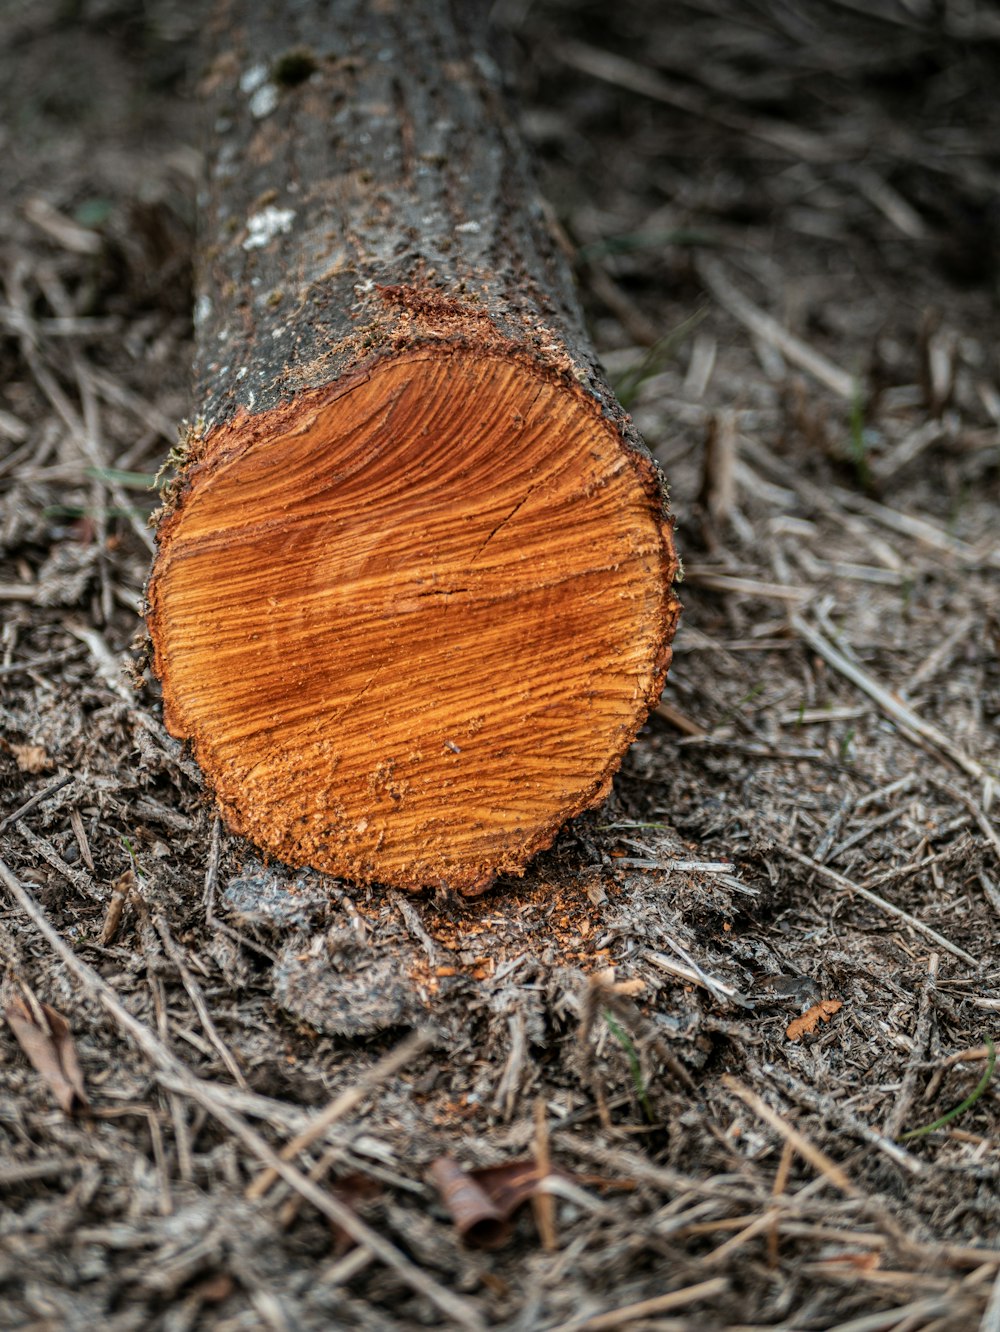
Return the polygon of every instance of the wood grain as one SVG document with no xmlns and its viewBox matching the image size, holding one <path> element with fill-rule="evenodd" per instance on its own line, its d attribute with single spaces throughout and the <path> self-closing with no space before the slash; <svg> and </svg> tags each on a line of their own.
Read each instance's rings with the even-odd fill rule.
<svg viewBox="0 0 1000 1332">
<path fill-rule="evenodd" d="M 190 738 L 229 821 L 292 865 L 307 864 L 357 880 L 477 889 L 499 872 L 519 870 L 568 817 L 600 799 L 622 753 L 663 684 L 665 620 L 673 615 L 671 546 L 655 486 L 583 393 L 502 358 L 439 351 L 404 355 L 290 413 L 231 448 L 236 429 L 224 432 L 189 498 L 169 521 L 149 600 L 168 727 Z"/>
</svg>

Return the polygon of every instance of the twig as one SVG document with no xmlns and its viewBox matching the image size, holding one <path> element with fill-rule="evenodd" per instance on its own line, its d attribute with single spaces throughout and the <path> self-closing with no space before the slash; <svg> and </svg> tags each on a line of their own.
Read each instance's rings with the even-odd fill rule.
<svg viewBox="0 0 1000 1332">
<path fill-rule="evenodd" d="M 585 272 L 586 285 L 611 312 L 631 339 L 641 346 L 654 348 L 660 340 L 660 329 L 637 306 L 632 298 L 623 291 L 599 262 L 589 261 L 583 256 L 582 267 Z"/>
<path fill-rule="evenodd" d="M 210 926 L 216 923 L 213 916 L 215 901 L 215 892 L 221 855 L 221 818 L 216 814 L 213 819 L 210 837 L 209 852 L 206 868 L 203 895 L 203 902 L 206 912 L 206 921 Z"/>
<path fill-rule="evenodd" d="M 828 857 L 830 850 L 839 834 L 847 812 L 857 805 L 856 797 L 849 793 L 842 800 L 837 809 L 828 821 L 822 837 L 813 849 L 813 855 L 817 863 L 823 863 Z"/>
<path fill-rule="evenodd" d="M 62 789 L 75 779 L 72 773 L 61 777 L 55 782 L 30 798 L 23 804 L 0 822 L 0 834 L 29 814 L 41 803 Z"/>
<path fill-rule="evenodd" d="M 343 1144 L 333 1143 L 311 1164 L 306 1176 L 314 1182 L 319 1182 L 327 1173 L 336 1160 L 344 1158 L 345 1150 Z M 301 1195 L 293 1194 L 281 1207 L 278 1214 L 281 1227 L 286 1230 L 292 1225 L 298 1214 L 302 1200 Z"/>
<path fill-rule="evenodd" d="M 428 1026 L 415 1032 L 363 1074 L 354 1084 L 340 1092 L 310 1124 L 286 1145 L 280 1153 L 281 1160 L 290 1161 L 324 1135 L 331 1126 L 351 1111 L 373 1090 L 391 1077 L 430 1045 L 434 1039 L 434 1030 Z M 262 1198 L 278 1178 L 278 1173 L 272 1168 L 261 1173 L 245 1190 L 247 1200 Z"/>
<path fill-rule="evenodd" d="M 844 876 L 784 843 L 777 843 L 781 853 L 806 866 L 843 891 L 854 893 L 891 915 L 903 920 L 909 925 L 942 948 L 974 968 L 978 968 L 979 962 L 967 952 L 902 908 L 879 896 L 871 890 L 855 883 Z M 928 862 L 922 862 L 917 868 L 921 868 Z"/>
<path fill-rule="evenodd" d="M 907 433 L 905 437 L 875 463 L 872 469 L 877 479 L 884 482 L 894 477 L 897 471 L 913 462 L 925 450 L 939 441 L 946 433 L 942 421 L 932 418 Z"/>
<path fill-rule="evenodd" d="M 738 435 L 735 412 L 730 408 L 712 414 L 709 419 L 703 454 L 702 477 L 699 499 L 705 510 L 706 537 L 712 547 L 718 546 L 717 531 L 730 520 L 735 508 L 737 495 L 736 468 L 738 457 Z"/>
<path fill-rule="evenodd" d="M 0 878 L 15 902 L 85 990 L 95 997 L 115 1022 L 131 1038 L 153 1066 L 154 1074 L 165 1087 L 177 1089 L 200 1105 L 264 1164 L 272 1168 L 297 1192 L 356 1241 L 365 1246 L 415 1292 L 424 1296 L 456 1323 L 475 1332 L 484 1332 L 484 1325 L 478 1313 L 464 1299 L 440 1285 L 340 1201 L 317 1186 L 293 1166 L 281 1159 L 268 1143 L 217 1095 L 216 1088 L 200 1079 L 122 1005 L 114 990 L 66 944 L 37 903 L 4 862 L 0 859 Z"/>
<path fill-rule="evenodd" d="M 772 1068 L 770 1078 L 790 1099 L 810 1110 L 837 1128 L 840 1132 L 857 1138 L 880 1151 L 897 1165 L 912 1175 L 921 1175 L 924 1169 L 920 1160 L 860 1119 L 849 1109 L 830 1096 L 822 1094 L 805 1085 L 789 1073 L 778 1068 Z M 879 1215 L 878 1221 L 884 1225 L 884 1218 Z"/>
<path fill-rule="evenodd" d="M 43 362 L 39 353 L 38 331 L 26 310 L 18 309 L 16 330 L 20 333 L 21 351 L 37 383 L 66 427 L 72 439 L 79 441 L 85 454 L 95 468 L 104 471 L 106 462 L 102 455 L 99 438 L 97 408 L 93 387 L 85 375 L 81 359 L 75 350 L 71 352 L 71 363 L 81 395 L 82 416 L 76 409 Z M 151 553 L 155 551 L 155 540 L 116 481 L 101 482 L 101 486 L 108 489 L 140 539 Z M 99 503 L 98 522 L 103 530 L 106 523 L 106 510 L 102 499 Z M 58 291 L 50 298 L 59 303 Z"/>
<path fill-rule="evenodd" d="M 785 1140 L 772 1187 L 772 1197 L 776 1200 L 782 1197 L 786 1191 L 794 1155 L 794 1148 L 790 1140 Z M 768 1236 L 768 1258 L 770 1267 L 776 1270 L 779 1260 L 780 1208 L 772 1205 L 768 1213 L 771 1224 Z"/>
<path fill-rule="evenodd" d="M 926 1045 L 930 1030 L 939 959 L 937 953 L 932 953 L 929 960 L 927 974 L 921 992 L 917 1022 L 913 1040 L 913 1048 L 892 1109 L 885 1123 L 884 1131 L 886 1138 L 895 1139 L 899 1137 L 900 1131 L 914 1099 L 917 1080 L 919 1076 L 922 1053 Z"/>
<path fill-rule="evenodd" d="M 48 654 L 24 661 L 0 665 L 0 678 L 22 673 L 26 673 L 54 665 L 60 665 L 72 660 L 78 655 L 79 649 L 73 648 L 66 651 Z"/>
<path fill-rule="evenodd" d="M 33 196 L 24 202 L 23 211 L 28 220 L 47 236 L 65 249 L 76 255 L 93 256 L 99 254 L 104 244 L 102 237 L 95 231 L 81 225 L 60 212 L 44 198 Z"/>
<path fill-rule="evenodd" d="M 658 72 L 619 55 L 575 41 L 565 41 L 558 45 L 555 53 L 564 63 L 588 75 L 684 111 L 702 120 L 711 121 L 752 137 L 796 158 L 813 162 L 830 162 L 844 159 L 845 151 L 828 138 L 779 120 L 764 116 L 749 116 L 718 103 L 688 83 L 669 79 Z"/>
<path fill-rule="evenodd" d="M 909 773 L 904 776 L 884 786 L 871 791 L 859 798 L 855 807 L 855 813 L 870 804 L 887 801 L 890 797 L 909 789 L 916 783 L 918 777 L 913 773 Z"/>
<path fill-rule="evenodd" d="M 982 807 L 960 790 L 950 784 L 931 778 L 932 784 L 965 806 L 995 851 L 999 863 L 1000 861 L 1000 834 Z"/>
<path fill-rule="evenodd" d="M 135 710 L 135 697 L 123 678 L 120 664 L 103 638 L 97 631 L 85 625 L 69 621 L 64 628 L 86 646 L 99 674 L 105 683 L 131 710 Z"/>
<path fill-rule="evenodd" d="M 808 373 L 838 396 L 852 402 L 856 393 L 856 385 L 853 377 L 786 329 L 775 319 L 759 308 L 735 287 L 719 264 L 701 257 L 696 264 L 699 275 L 718 302 L 753 334 L 777 349 L 790 362 Z"/>
<path fill-rule="evenodd" d="M 773 1128 L 786 1141 L 790 1142 L 797 1152 L 832 1183 L 845 1196 L 858 1199 L 863 1196 L 841 1168 L 819 1148 L 786 1121 L 754 1092 L 743 1085 L 730 1074 L 723 1074 L 722 1083 L 756 1114 Z"/>
<path fill-rule="evenodd" d="M 813 594 L 812 588 L 767 582 L 735 576 L 703 566 L 685 565 L 685 582 L 712 590 L 732 593 L 744 596 L 800 603 L 809 599 Z"/>
<path fill-rule="evenodd" d="M 127 519 L 134 532 L 150 554 L 156 554 L 156 542 L 144 518 L 140 516 L 109 468 L 101 446 L 98 412 L 94 387 L 84 370 L 81 358 L 75 352 L 71 358 L 83 408 L 83 428 L 79 434 L 80 443 L 94 470 L 98 473 L 102 485 L 106 487 L 119 509 Z"/>
<path fill-rule="evenodd" d="M 654 710 L 656 714 L 683 734 L 690 736 L 703 737 L 707 735 L 706 730 L 700 725 L 675 706 L 661 699 Z"/>
<path fill-rule="evenodd" d="M 856 665 L 794 612 L 790 617 L 792 628 L 823 660 L 873 699 L 883 712 L 902 728 L 926 741 L 948 758 L 970 776 L 991 787 L 995 779 L 984 767 L 951 742 L 943 732 L 921 718 L 887 689 Z"/>
<path fill-rule="evenodd" d="M 543 1249 L 547 1252 L 556 1252 L 558 1247 L 554 1199 L 550 1193 L 539 1191 L 532 1197 L 532 1206 Z M 535 1160 L 539 1178 L 545 1180 L 549 1176 L 551 1169 L 548 1128 L 544 1098 L 538 1097 L 535 1103 Z"/>
<path fill-rule="evenodd" d="M 155 406 L 105 372 L 91 366 L 91 373 L 94 384 L 99 394 L 106 402 L 130 411 L 146 424 L 150 430 L 172 445 L 177 435 L 177 423 L 168 417 Z"/>
<path fill-rule="evenodd" d="M 120 664 L 100 634 L 88 626 L 73 622 L 65 622 L 65 629 L 86 646 L 99 674 L 107 685 L 126 705 L 128 718 L 131 722 L 147 731 L 168 758 L 183 774 L 200 787 L 204 781 L 196 765 L 178 752 L 172 752 L 170 738 L 162 725 L 137 707 L 134 695 L 123 679 Z"/>
<path fill-rule="evenodd" d="M 315 1284 L 319 1287 L 331 1290 L 347 1282 L 370 1264 L 374 1256 L 366 1247 L 356 1247 L 340 1258 L 335 1260 L 318 1273 Z"/>
<path fill-rule="evenodd" d="M 775 1215 L 774 1209 L 769 1209 L 754 1217 L 735 1234 L 704 1256 L 701 1260 L 706 1267 L 716 1267 L 725 1262 L 730 1256 L 758 1234 L 765 1231 L 773 1234 Z"/>
<path fill-rule="evenodd" d="M 889 1332 L 898 1327 L 904 1318 L 917 1317 L 922 1323 L 925 1318 L 953 1310 L 954 1302 L 950 1294 L 924 1298 L 889 1310 L 861 1316 L 836 1325 L 830 1332 Z"/>
<path fill-rule="evenodd" d="M 883 887 L 890 883 L 895 883 L 941 863 L 967 857 L 971 844 L 971 838 L 966 836 L 949 845 L 943 850 L 919 860 L 913 861 L 906 865 L 891 869 L 865 882 L 863 888 L 868 891 Z"/>
<path fill-rule="evenodd" d="M 0 1164 L 0 1187 L 7 1188 L 11 1186 L 38 1179 L 55 1178 L 67 1179 L 75 1172 L 81 1169 L 83 1163 L 79 1158 L 67 1157 L 54 1157 L 20 1163 Z"/>
<path fill-rule="evenodd" d="M 979 1326 L 979 1332 L 1000 1332 L 1000 1274 L 994 1281 L 993 1287 Z"/>
<path fill-rule="evenodd" d="M 218 1053 L 235 1082 L 243 1089 L 247 1089 L 247 1083 L 233 1053 L 222 1039 L 209 1011 L 200 987 L 191 973 L 180 947 L 173 938 L 165 921 L 158 913 L 153 913 L 152 922 L 171 960 L 181 976 L 182 983 L 192 1002 L 207 1037 Z"/>
<path fill-rule="evenodd" d="M 866 515 L 890 530 L 897 532 L 933 549 L 950 555 L 974 566 L 982 564 L 995 568 L 1000 566 L 1000 552 L 988 551 L 983 556 L 973 546 L 951 535 L 927 520 L 892 508 L 858 493 L 835 487 L 829 491 L 828 497 L 848 510 Z"/>
<path fill-rule="evenodd" d="M 1000 915 L 1000 891 L 985 872 L 981 869 L 978 874 L 979 881 L 986 897 L 993 909 Z"/>
<path fill-rule="evenodd" d="M 777 762 L 793 762 L 806 761 L 839 773 L 851 772 L 846 764 L 832 760 L 823 749 L 794 746 L 787 746 L 780 749 L 760 743 L 736 741 L 725 736 L 706 734 L 702 736 L 683 736 L 676 742 L 679 746 L 696 750 L 703 748 L 715 748 L 727 750 L 732 753 Z M 854 772 L 850 774 L 863 780 L 869 780 L 862 774 Z"/>
<path fill-rule="evenodd" d="M 977 622 L 973 615 L 960 619 L 950 632 L 923 660 L 900 691 L 901 698 L 909 698 L 936 675 L 951 658 L 959 644 L 967 641 Z"/>
<path fill-rule="evenodd" d="M 69 865 L 58 853 L 47 839 L 35 833 L 25 823 L 19 823 L 18 830 L 31 849 L 69 882 L 78 892 L 92 900 L 101 901 L 102 899 L 95 886 L 92 877 L 85 869 Z"/>
<path fill-rule="evenodd" d="M 664 942 L 688 965 L 682 966 L 655 950 L 646 948 L 643 955 L 659 969 L 695 984 L 703 986 L 718 1000 L 734 1003 L 745 1008 L 752 1007 L 750 1001 L 734 987 L 706 973 L 689 954 L 669 936 L 663 935 Z"/>
<path fill-rule="evenodd" d="M 80 812 L 75 804 L 70 811 L 70 823 L 82 859 L 88 870 L 93 873 L 95 869 L 95 864 Z"/>
<path fill-rule="evenodd" d="M 39 588 L 35 583 L 20 583 L 16 584 L 0 583 L 0 602 L 22 602 L 35 603 Z"/>
<path fill-rule="evenodd" d="M 875 832 L 905 817 L 908 811 L 905 804 L 901 803 L 883 814 L 868 821 L 861 827 L 839 842 L 822 857 L 817 856 L 817 860 L 837 861 L 850 849 L 868 838 Z"/>
<path fill-rule="evenodd" d="M 656 1297 L 583 1319 L 574 1319 L 556 1326 L 550 1332 L 608 1332 L 639 1320 L 676 1309 L 699 1300 L 708 1299 L 724 1292 L 730 1287 L 727 1278 L 717 1277 Z"/>
<path fill-rule="evenodd" d="M 853 182 L 861 193 L 908 239 L 919 241 L 927 239 L 927 228 L 921 216 L 902 195 L 873 170 L 859 166 L 852 169 Z"/>
</svg>

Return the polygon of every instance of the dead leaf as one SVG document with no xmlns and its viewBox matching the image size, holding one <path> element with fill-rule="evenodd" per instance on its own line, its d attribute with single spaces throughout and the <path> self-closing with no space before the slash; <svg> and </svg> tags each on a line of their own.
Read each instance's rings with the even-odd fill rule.
<svg viewBox="0 0 1000 1332">
<path fill-rule="evenodd" d="M 106 946 L 113 941 L 118 932 L 125 907 L 137 884 L 135 873 L 130 866 L 116 881 L 112 888 L 112 892 L 107 905 L 104 923 L 99 941 L 102 946 Z"/>
<path fill-rule="evenodd" d="M 52 762 L 43 746 L 35 744 L 17 744 L 11 743 L 9 747 L 21 772 L 36 775 L 44 772 L 52 767 Z"/>
<path fill-rule="evenodd" d="M 843 1006 L 842 1001 L 834 999 L 827 999 L 819 1002 L 811 1007 L 799 1017 L 793 1020 L 786 1029 L 786 1037 L 791 1041 L 797 1041 L 805 1034 L 813 1034 L 820 1022 L 826 1023 Z"/>
<path fill-rule="evenodd" d="M 473 1170 L 470 1174 L 484 1190 L 504 1217 L 508 1218 L 522 1205 L 536 1195 L 543 1180 L 551 1173 L 558 1173 L 553 1170 L 543 1170 L 533 1157 L 500 1165 Z"/>
<path fill-rule="evenodd" d="M 451 1157 L 444 1156 L 434 1161 L 430 1168 L 431 1178 L 451 1216 L 459 1236 L 468 1243 L 480 1248 L 495 1248 L 504 1242 L 508 1233 L 506 1218 L 481 1185 Z"/>
<path fill-rule="evenodd" d="M 17 995 L 6 1007 L 5 1016 L 18 1042 L 32 1065 L 43 1079 L 65 1113 L 71 1115 L 86 1111 L 89 1104 L 68 1023 L 64 1017 L 48 1005 L 38 1001 L 31 992 L 25 989 L 25 999 Z"/>
<path fill-rule="evenodd" d="M 533 1157 L 494 1166 L 467 1171 L 450 1156 L 442 1156 L 431 1164 L 430 1174 L 461 1238 L 468 1243 L 478 1248 L 496 1248 L 505 1242 L 510 1232 L 509 1221 L 518 1208 L 538 1194 L 543 1181 L 553 1175 L 568 1179 L 576 1179 L 570 1173 L 558 1168 L 543 1170 Z"/>
</svg>

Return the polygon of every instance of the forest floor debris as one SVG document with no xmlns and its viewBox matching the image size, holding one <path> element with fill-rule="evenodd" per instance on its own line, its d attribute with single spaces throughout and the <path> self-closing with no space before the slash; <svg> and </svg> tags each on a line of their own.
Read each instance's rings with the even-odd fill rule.
<svg viewBox="0 0 1000 1332">
<path fill-rule="evenodd" d="M 579 252 L 581 291 L 603 359 L 669 476 L 689 575 L 671 679 L 603 808 L 575 822 L 520 880 L 500 881 L 480 899 L 363 889 L 266 864 L 216 821 L 192 761 L 161 727 L 155 687 L 137 664 L 138 689 L 120 671 L 140 632 L 156 477 L 187 411 L 196 153 L 197 5 L 184 0 L 63 5 L 17 3 L 2 17 L 5 195 L 0 202 L 0 961 L 0 1192 L 0 1323 L 9 1328 L 405 1329 L 428 1326 L 588 1332 L 634 1325 L 678 1332 L 996 1332 L 1000 1327 L 1000 1115 L 994 1070 L 1000 995 L 1000 541 L 1000 362 L 997 358 L 998 49 L 988 10 L 958 4 L 790 5 L 593 3 L 495 6 L 522 51 L 523 122 L 560 228 Z"/>
</svg>

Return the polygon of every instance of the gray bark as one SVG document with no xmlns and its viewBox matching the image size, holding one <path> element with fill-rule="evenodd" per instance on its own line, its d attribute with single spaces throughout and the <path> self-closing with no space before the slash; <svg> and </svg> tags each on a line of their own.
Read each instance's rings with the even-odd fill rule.
<svg viewBox="0 0 1000 1332">
<path fill-rule="evenodd" d="M 506 112 L 499 69 L 486 50 L 486 35 L 474 6 L 427 0 L 399 4 L 351 0 L 315 0 L 307 4 L 237 2 L 230 6 L 205 85 L 212 98 L 213 135 L 197 283 L 196 399 L 202 436 L 241 409 L 256 415 L 302 390 L 329 383 L 366 361 L 423 340 L 503 347 L 558 370 L 585 385 L 622 426 L 626 424 L 601 374 L 585 333 L 566 258 L 553 237 L 522 146 Z"/>
</svg>

